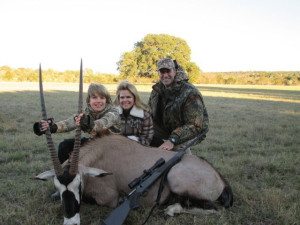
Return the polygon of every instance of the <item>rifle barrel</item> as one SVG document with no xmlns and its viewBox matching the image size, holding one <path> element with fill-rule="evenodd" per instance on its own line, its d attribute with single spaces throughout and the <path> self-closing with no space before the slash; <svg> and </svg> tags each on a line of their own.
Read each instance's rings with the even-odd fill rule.
<svg viewBox="0 0 300 225">
<path fill-rule="evenodd" d="M 162 158 L 160 158 L 160 159 L 156 161 L 154 165 L 149 169 L 148 170 L 144 170 L 142 175 L 140 177 L 136 178 L 128 184 L 129 188 L 132 189 L 133 189 L 142 182 L 153 173 L 154 170 L 161 166 L 165 163 L 165 160 Z"/>
</svg>

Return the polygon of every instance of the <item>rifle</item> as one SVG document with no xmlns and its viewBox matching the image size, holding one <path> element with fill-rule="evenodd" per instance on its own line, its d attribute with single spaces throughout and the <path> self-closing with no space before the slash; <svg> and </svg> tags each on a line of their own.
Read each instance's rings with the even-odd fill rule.
<svg viewBox="0 0 300 225">
<path fill-rule="evenodd" d="M 145 170 L 142 176 L 139 177 L 130 182 L 129 187 L 134 188 L 128 195 L 121 205 L 114 209 L 107 218 L 103 221 L 101 225 L 122 225 L 126 219 L 131 209 L 138 209 L 139 205 L 138 201 L 141 196 L 148 191 L 151 186 L 167 171 L 169 171 L 173 166 L 179 162 L 185 153 L 185 150 L 195 144 L 196 142 L 201 141 L 206 137 L 207 129 L 206 129 L 203 131 L 193 139 L 187 142 L 183 145 L 179 147 L 176 154 L 170 159 L 166 163 L 163 158 L 160 158 L 149 170 Z"/>
</svg>

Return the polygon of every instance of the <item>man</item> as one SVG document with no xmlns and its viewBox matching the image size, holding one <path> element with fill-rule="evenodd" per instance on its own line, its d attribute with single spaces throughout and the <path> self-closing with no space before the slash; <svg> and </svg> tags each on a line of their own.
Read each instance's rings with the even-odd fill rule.
<svg viewBox="0 0 300 225">
<path fill-rule="evenodd" d="M 176 62 L 169 58 L 163 58 L 157 62 L 157 67 L 160 78 L 160 81 L 154 85 L 149 99 L 149 103 L 152 113 L 154 125 L 154 136 L 151 145 L 166 150 L 173 150 L 175 146 L 192 139 L 198 135 L 202 130 L 207 130 L 209 121 L 207 111 L 203 101 L 202 95 L 200 93 L 192 84 L 188 83 L 187 75 L 181 67 Z"/>
</svg>

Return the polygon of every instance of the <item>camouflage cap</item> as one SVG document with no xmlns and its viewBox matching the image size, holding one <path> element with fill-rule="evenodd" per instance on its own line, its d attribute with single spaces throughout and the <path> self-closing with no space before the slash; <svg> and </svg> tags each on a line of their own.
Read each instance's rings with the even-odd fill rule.
<svg viewBox="0 0 300 225">
<path fill-rule="evenodd" d="M 173 60 L 169 58 L 162 58 L 164 59 L 160 59 L 157 63 L 157 69 L 159 70 L 164 68 L 169 69 L 175 69 L 175 65 Z"/>
</svg>

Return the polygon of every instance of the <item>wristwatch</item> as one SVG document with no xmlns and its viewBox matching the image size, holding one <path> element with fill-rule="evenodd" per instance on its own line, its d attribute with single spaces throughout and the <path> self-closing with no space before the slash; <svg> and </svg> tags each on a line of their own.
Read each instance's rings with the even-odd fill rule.
<svg viewBox="0 0 300 225">
<path fill-rule="evenodd" d="M 174 140 L 176 139 L 172 137 L 168 139 L 169 141 L 175 145 L 176 140 Z"/>
</svg>

